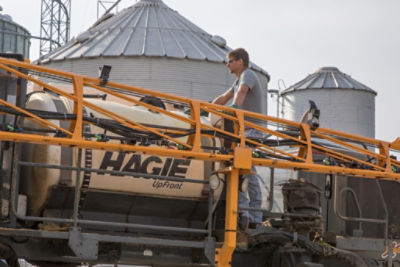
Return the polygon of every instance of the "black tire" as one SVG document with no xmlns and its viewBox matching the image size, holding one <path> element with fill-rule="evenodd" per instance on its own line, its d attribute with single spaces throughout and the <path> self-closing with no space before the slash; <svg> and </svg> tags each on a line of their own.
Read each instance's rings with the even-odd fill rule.
<svg viewBox="0 0 400 267">
<path fill-rule="evenodd" d="M 0 259 L 2 259 L 6 261 L 8 263 L 6 263 L 2 261 L 1 260 L 0 267 L 6 266 L 13 267 L 20 267 L 17 256 L 13 249 L 10 247 L 4 244 L 0 243 Z"/>
</svg>

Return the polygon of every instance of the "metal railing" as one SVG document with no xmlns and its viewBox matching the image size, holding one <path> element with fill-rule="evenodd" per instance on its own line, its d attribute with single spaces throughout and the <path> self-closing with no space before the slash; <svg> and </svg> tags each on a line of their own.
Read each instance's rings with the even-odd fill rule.
<svg viewBox="0 0 400 267">
<path fill-rule="evenodd" d="M 362 222 L 380 224 L 384 224 L 384 240 L 385 244 L 389 250 L 388 265 L 386 266 L 391 267 L 392 265 L 392 257 L 389 255 L 392 255 L 392 249 L 391 240 L 389 240 L 388 231 L 389 233 L 389 216 L 387 207 L 386 202 L 384 198 L 382 188 L 379 180 L 375 180 L 378 191 L 378 193 L 384 212 L 384 219 L 366 218 L 362 217 L 362 210 L 355 192 L 352 188 L 348 187 L 344 187 L 338 192 L 338 188 L 337 181 L 338 177 L 335 174 L 334 185 L 334 211 L 337 217 L 345 221 L 350 221 L 359 222 L 359 229 L 362 230 Z M 349 192 L 351 193 L 356 204 L 357 210 L 360 217 L 354 217 L 346 216 L 340 213 L 341 207 L 339 203 L 340 198 L 344 192 Z"/>
<path fill-rule="evenodd" d="M 347 175 L 366 178 L 400 180 L 400 173 L 393 171 L 392 167 L 400 168 L 400 161 L 390 158 L 390 151 L 400 150 L 400 139 L 392 143 L 317 127 L 313 124 L 295 122 L 238 109 L 222 106 L 164 93 L 47 68 L 0 57 L 0 69 L 12 77 L 31 82 L 69 101 L 73 107 L 73 111 L 56 120 L 67 120 L 71 124 L 68 130 L 55 124 L 47 116 L 37 111 L 26 109 L 0 98 L 0 105 L 8 108 L 5 112 L 26 118 L 39 126 L 52 132 L 54 136 L 36 132 L 0 131 L 1 142 L 44 144 L 60 146 L 72 146 L 79 149 L 79 164 L 75 166 L 62 166 L 21 162 L 15 156 L 12 189 L 12 204 L 13 224 L 18 220 L 24 220 L 73 224 L 73 229 L 69 233 L 43 232 L 43 236 L 65 238 L 77 242 L 76 233 L 81 234 L 91 240 L 115 240 L 113 236 L 78 233 L 78 225 L 96 225 L 129 228 L 204 234 L 206 241 L 183 243 L 177 240 L 175 244 L 206 248 L 215 245 L 211 240 L 212 236 L 212 191 L 210 192 L 208 202 L 208 226 L 203 229 L 157 226 L 79 219 L 80 172 L 98 172 L 98 169 L 81 167 L 81 149 L 90 149 L 144 153 L 151 155 L 167 156 L 225 163 L 231 167 L 219 171 L 227 173 L 226 186 L 227 190 L 225 239 L 221 249 L 214 249 L 217 260 L 223 261 L 222 266 L 227 265 L 236 245 L 238 180 L 239 174 L 249 172 L 252 166 L 298 170 L 310 172 Z M 40 168 L 51 168 L 76 172 L 76 179 L 73 216 L 69 219 L 18 215 L 16 208 L 19 189 L 18 170 L 19 166 L 28 166 Z M 84 98 L 85 88 L 114 97 L 131 105 L 138 105 L 151 111 L 179 121 L 186 126 L 177 129 L 166 126 L 160 127 L 145 124 L 94 104 Z M 131 139 L 130 131 L 145 135 L 150 135 L 177 148 L 155 147 L 127 142 L 99 142 L 92 138 L 86 139 L 83 125 L 87 123 L 98 127 L 99 118 L 106 118 L 109 124 L 101 126 L 106 130 L 116 126 L 125 134 L 124 138 Z M 168 103 L 187 107 L 190 111 L 190 117 L 181 112 L 176 113 L 139 101 L 140 96 L 154 96 Z M 222 119 L 233 121 L 233 132 L 202 121 L 200 112 L 207 112 Z M 202 137 L 232 141 L 230 147 L 220 147 L 209 152 L 202 144 Z M 272 212 L 274 174 L 272 170 L 268 209 L 260 210 L 270 216 L 279 216 Z M 71 84 L 70 91 L 61 89 L 57 86 L 45 82 L 39 78 L 48 79 Z M 257 139 L 245 137 L 245 131 L 248 127 L 260 132 L 267 137 Z M 317 160 L 313 157 L 315 151 L 333 160 L 331 165 Z M 94 119 L 84 115 L 84 107 L 101 115 Z M 165 242 L 161 240 L 141 240 L 145 242 L 159 244 Z M 144 174 L 136 173 L 118 172 L 118 174 L 136 176 Z M 124 242 L 136 242 L 133 238 L 123 237 Z M 179 177 L 162 177 L 174 181 L 181 181 Z M 189 183 L 200 183 L 194 179 L 184 179 Z M 115 171 L 101 170 L 102 173 L 116 174 Z M 294 152 L 285 150 L 288 145 L 294 148 Z M 79 252 L 78 242 L 71 245 Z M 25 234 L 37 235 L 36 231 L 30 231 Z M 368 156 L 369 161 L 355 155 Z M 19 230 L 10 229 L 14 235 Z M 239 210 L 252 209 L 239 207 Z M 289 216 L 298 216 L 295 214 L 285 214 Z M 147 178 L 156 178 L 148 174 Z M 373 152 L 376 147 L 380 152 Z M 122 135 L 113 133 L 114 137 Z M 258 156 L 252 155 L 255 150 Z M 361 149 L 360 144 L 366 145 Z"/>
</svg>

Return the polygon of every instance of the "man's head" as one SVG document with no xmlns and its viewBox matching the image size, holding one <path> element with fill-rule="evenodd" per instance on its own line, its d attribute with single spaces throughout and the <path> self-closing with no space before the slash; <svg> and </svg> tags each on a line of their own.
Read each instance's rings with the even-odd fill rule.
<svg viewBox="0 0 400 267">
<path fill-rule="evenodd" d="M 230 51 L 227 55 L 227 57 L 228 63 L 226 64 L 229 69 L 231 73 L 238 74 L 239 71 L 241 73 L 244 69 L 248 68 L 249 62 L 249 56 L 246 50 L 242 48 L 237 48 L 237 49 Z"/>
</svg>

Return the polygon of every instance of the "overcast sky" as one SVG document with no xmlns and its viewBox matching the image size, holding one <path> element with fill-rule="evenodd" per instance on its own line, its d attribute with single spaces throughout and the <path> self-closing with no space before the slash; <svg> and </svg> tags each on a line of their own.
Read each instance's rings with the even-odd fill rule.
<svg viewBox="0 0 400 267">
<path fill-rule="evenodd" d="M 231 48 L 244 47 L 249 51 L 252 60 L 271 74 L 270 88 L 278 88 L 278 79 L 282 79 L 287 87 L 299 81 L 323 66 L 334 66 L 378 92 L 376 99 L 376 138 L 391 141 L 400 136 L 400 125 L 398 117 L 400 102 L 400 0 L 231 0 L 163 0 L 166 4 L 209 33 L 223 36 Z M 0 4 L 4 9 L 3 13 L 11 15 L 15 21 L 29 30 L 32 35 L 39 36 L 40 24 L 40 0 L 1 0 Z M 72 0 L 71 37 L 86 29 L 95 21 L 97 14 L 97 0 Z M 35 59 L 38 54 L 38 41 L 32 40 L 31 59 Z M 135 4 L 136 0 L 122 0 L 119 9 Z M 271 116 L 276 114 L 273 104 L 269 103 Z"/>
</svg>

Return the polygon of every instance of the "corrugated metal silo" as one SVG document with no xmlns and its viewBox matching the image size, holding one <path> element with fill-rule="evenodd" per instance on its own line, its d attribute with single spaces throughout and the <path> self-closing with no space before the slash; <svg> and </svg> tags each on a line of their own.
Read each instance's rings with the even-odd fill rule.
<svg viewBox="0 0 400 267">
<path fill-rule="evenodd" d="M 308 100 L 313 100 L 317 105 L 321 111 L 320 122 L 321 127 L 328 128 L 373 138 L 375 135 L 375 97 L 377 94 L 374 90 L 355 80 L 335 67 L 324 67 L 285 90 L 281 93 L 283 105 L 282 110 L 284 118 L 291 120 L 299 121 L 302 115 L 309 107 Z"/>
<path fill-rule="evenodd" d="M 30 38 L 30 33 L 23 27 L 16 23 L 12 20 L 11 16 L 2 14 L 0 14 L 0 52 L 3 53 L 9 53 L 7 52 L 21 54 L 26 58 L 29 58 Z"/>
<path fill-rule="evenodd" d="M 303 114 L 309 107 L 308 100 L 313 100 L 321 111 L 319 126 L 336 130 L 374 138 L 375 134 L 375 98 L 377 94 L 374 90 L 359 82 L 334 67 L 324 67 L 285 90 L 281 93 L 283 105 L 282 109 L 284 118 L 292 120 L 299 121 Z M 342 204 L 341 214 L 350 217 L 383 218 L 382 202 L 370 196 L 378 196 L 378 188 L 374 180 L 342 176 L 338 176 L 334 181 L 337 185 L 339 191 L 344 188 L 355 194 L 346 193 L 337 197 Z M 383 228 L 380 224 L 362 223 L 362 228 L 360 223 L 347 221 L 338 218 L 334 212 L 333 198 L 322 201 L 322 207 L 325 220 L 325 231 L 343 235 L 352 235 L 356 233 L 360 234 L 364 237 L 375 237 L 382 236 Z M 324 192 L 326 175 L 322 174 L 299 171 L 298 176 L 316 185 Z M 357 209 L 355 197 L 358 201 L 361 210 Z M 397 185 L 391 184 L 392 187 Z"/>
<path fill-rule="evenodd" d="M 234 80 L 234 76 L 229 73 L 225 65 L 226 61 L 225 56 L 230 49 L 223 38 L 209 34 L 167 6 L 160 0 L 140 0 L 135 4 L 115 15 L 97 22 L 94 26 L 78 36 L 62 47 L 40 59 L 38 63 L 47 66 L 92 76 L 98 76 L 98 67 L 105 64 L 112 65 L 110 79 L 116 81 L 132 85 L 180 95 L 207 101 L 212 99 L 229 88 Z M 252 63 L 251 67 L 259 76 L 265 91 L 265 114 L 267 110 L 267 84 L 269 80 L 269 76 L 267 72 Z"/>
</svg>

